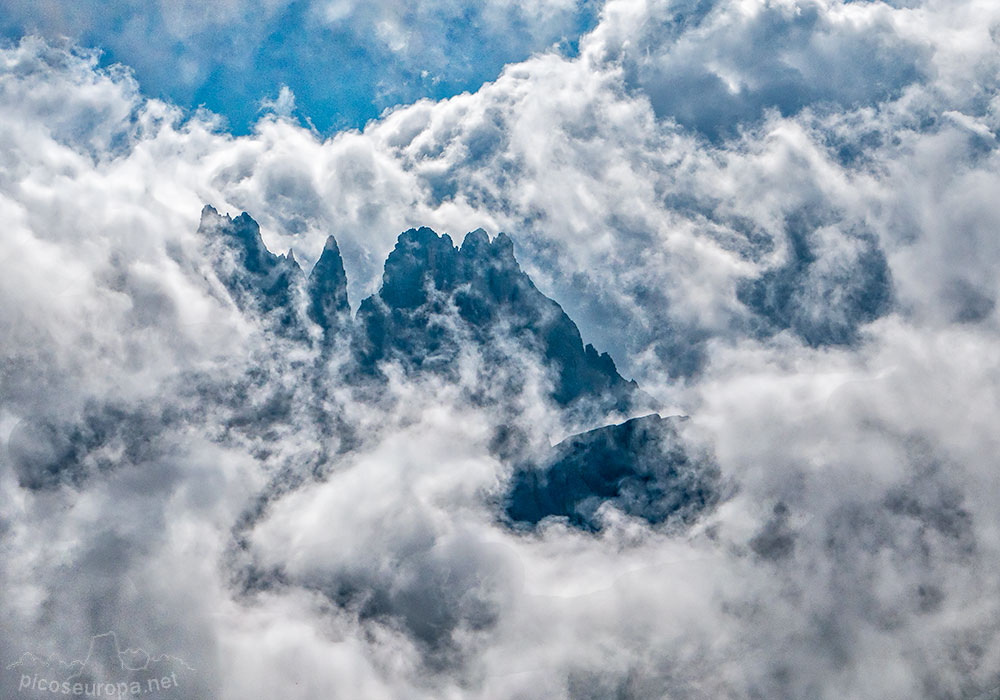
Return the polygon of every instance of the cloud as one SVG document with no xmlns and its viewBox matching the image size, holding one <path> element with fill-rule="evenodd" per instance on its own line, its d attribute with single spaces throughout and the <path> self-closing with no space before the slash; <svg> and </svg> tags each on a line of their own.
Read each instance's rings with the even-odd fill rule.
<svg viewBox="0 0 1000 700">
<path fill-rule="evenodd" d="M 295 95 L 287 85 L 282 85 L 276 98 L 272 99 L 264 98 L 261 102 L 261 110 L 273 112 L 275 115 L 288 118 L 295 110 Z"/>
<path fill-rule="evenodd" d="M 191 111 L 203 105 L 224 116 L 235 131 L 248 134 L 257 119 L 257 105 L 287 83 L 319 129 L 326 133 L 360 127 L 387 108 L 425 96 L 442 97 L 473 89 L 496 77 L 504 65 L 557 45 L 572 54 L 580 34 L 593 25 L 597 5 L 589 0 L 551 0 L 529 3 L 506 0 L 478 3 L 426 0 L 417 3 L 311 0 L 307 2 L 226 0 L 209 4 L 187 1 L 146 3 L 122 0 L 110 3 L 80 2 L 68 7 L 52 2 L 35 2 L 10 1 L 0 22 L 0 35 L 15 41 L 27 33 L 102 50 L 103 64 L 125 63 L 134 70 L 148 93 L 169 100 Z"/>
<path fill-rule="evenodd" d="M 882 3 L 844 3 L 819 0 L 807 2 L 746 3 L 702 2 L 653 2 L 638 12 L 629 3 L 609 3 L 606 20 L 590 39 L 592 49 L 621 60 L 627 84 L 647 94 L 658 117 L 674 120 L 713 139 L 734 135 L 741 124 L 761 118 L 768 108 L 790 116 L 808 106 L 843 110 L 890 100 L 927 74 L 927 45 L 897 28 L 906 15 Z"/>
<path fill-rule="evenodd" d="M 513 65 L 475 92 L 395 108 L 364 128 L 324 138 L 276 114 L 263 114 L 246 136 L 231 136 L 211 112 L 188 113 L 144 94 L 128 69 L 102 67 L 94 54 L 30 38 L 3 50 L 0 60 L 0 208 L 5 226 L 0 264 L 0 408 L 3 659 L 28 651 L 71 653 L 111 627 L 127 643 L 174 652 L 199 667 L 199 696 L 241 697 L 263 688 L 292 697 L 726 697 L 975 697 L 1000 684 L 996 611 L 997 315 L 997 99 L 994 9 L 977 3 L 610 3 L 574 58 L 550 52 Z M 478 227 L 510 233 L 521 267 L 581 325 L 581 333 L 674 412 L 690 414 L 684 438 L 709 445 L 736 492 L 707 517 L 679 534 L 607 508 L 603 531 L 585 534 L 554 520 L 527 534 L 504 528 L 494 506 L 512 469 L 489 450 L 497 415 L 467 402 L 456 386 L 395 375 L 376 401 L 314 369 L 315 357 L 269 335 L 231 302 L 196 231 L 204 203 L 230 214 L 253 213 L 270 248 L 311 264 L 334 233 L 343 253 L 354 306 L 377 288 L 383 261 L 400 231 L 421 224 L 458 236 Z M 566 436 L 552 408 L 527 396 L 522 420 L 533 442 L 551 444 Z M 336 415 L 356 430 L 352 451 L 318 415 Z M 80 467 L 62 482 L 44 471 L 55 453 Z"/>
</svg>

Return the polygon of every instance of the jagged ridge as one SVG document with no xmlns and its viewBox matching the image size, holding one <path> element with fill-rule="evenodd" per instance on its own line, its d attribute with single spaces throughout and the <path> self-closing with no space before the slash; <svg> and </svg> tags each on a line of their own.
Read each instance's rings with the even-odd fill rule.
<svg viewBox="0 0 1000 700">
<path fill-rule="evenodd" d="M 386 260 L 380 291 L 362 301 L 355 319 L 351 318 L 343 260 L 333 235 L 328 238 L 321 255 L 307 278 L 291 254 L 276 256 L 265 248 L 257 224 L 245 213 L 233 220 L 206 206 L 200 228 L 222 249 L 216 263 L 219 277 L 241 310 L 260 313 L 273 330 L 298 342 L 310 342 L 309 323 L 321 329 L 321 357 L 345 348 L 350 356 L 345 381 L 379 380 L 386 362 L 394 362 L 409 372 L 455 373 L 463 349 L 473 343 L 483 358 L 482 382 L 517 382 L 525 363 L 540 359 L 554 377 L 549 397 L 563 408 L 586 402 L 604 412 L 614 409 L 626 414 L 648 398 L 618 372 L 611 357 L 583 343 L 578 328 L 558 303 L 541 293 L 517 262 L 512 240 L 501 232 L 491 241 L 482 228 L 467 234 L 461 246 L 425 227 L 403 231 Z M 576 528 L 595 531 L 603 525 L 598 508 L 608 501 L 624 513 L 653 523 L 686 523 L 719 499 L 718 469 L 707 455 L 689 453 L 675 428 L 678 418 L 664 419 L 654 414 L 578 434 L 557 445 L 540 463 L 527 460 L 518 427 L 499 426 L 493 448 L 498 457 L 516 466 L 503 506 L 505 521 L 512 527 L 529 530 L 548 517 L 563 517 Z"/>
<path fill-rule="evenodd" d="M 203 209 L 200 230 L 219 248 L 216 263 L 217 274 L 240 310 L 260 312 L 282 335 L 305 338 L 305 323 L 316 323 L 322 330 L 325 345 L 346 330 L 351 332 L 353 354 L 358 368 L 369 375 L 378 373 L 381 362 L 395 361 L 412 371 L 446 371 L 456 363 L 462 343 L 471 338 L 495 362 L 504 361 L 491 350 L 498 335 L 516 339 L 524 350 L 538 355 L 554 372 L 552 399 L 563 406 L 585 397 L 596 398 L 625 411 L 638 386 L 620 375 L 611 356 L 583 343 L 579 330 L 558 303 L 542 294 L 518 264 L 511 239 L 501 232 L 492 241 L 481 228 L 468 234 L 459 248 L 447 234 L 440 236 L 427 227 L 402 232 L 385 263 L 381 290 L 361 302 L 355 322 L 351 322 L 343 260 L 333 235 L 327 239 L 323 252 L 307 278 L 290 252 L 279 257 L 266 249 L 256 222 L 246 212 L 233 219 L 208 206 Z M 456 333 L 440 320 L 455 310 L 461 327 Z M 305 319 L 296 310 L 295 297 L 297 284 L 305 295 Z"/>
<path fill-rule="evenodd" d="M 370 368 L 385 359 L 398 359 L 412 366 L 423 366 L 429 357 L 446 366 L 458 357 L 457 339 L 436 321 L 454 307 L 468 337 L 489 352 L 498 335 L 519 339 L 524 347 L 537 353 L 556 375 L 551 398 L 563 406 L 587 395 L 605 397 L 624 406 L 637 385 L 622 378 L 609 355 L 599 353 L 590 345 L 584 346 L 578 328 L 559 305 L 539 291 L 515 259 L 512 239 L 500 232 L 491 243 L 485 231 L 478 229 L 466 235 L 460 248 L 456 248 L 448 235 L 440 236 L 427 227 L 403 232 L 386 261 L 381 291 L 362 302 L 357 315 L 364 343 L 359 359 Z M 497 363 L 504 358 L 491 357 Z"/>
</svg>

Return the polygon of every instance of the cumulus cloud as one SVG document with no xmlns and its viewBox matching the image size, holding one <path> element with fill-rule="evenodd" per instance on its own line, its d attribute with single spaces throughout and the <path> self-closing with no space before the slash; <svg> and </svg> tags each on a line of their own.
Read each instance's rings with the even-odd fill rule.
<svg viewBox="0 0 1000 700">
<path fill-rule="evenodd" d="M 594 48 L 621 59 L 628 84 L 645 92 L 658 116 L 673 119 L 712 138 L 734 134 L 741 125 L 760 118 L 768 108 L 785 115 L 796 114 L 807 106 L 841 110 L 890 100 L 927 73 L 928 52 L 925 43 L 896 27 L 906 21 L 905 15 L 883 3 L 818 2 L 730 3 L 702 3 L 655 2 L 637 12 L 626 3 L 613 3 L 608 10 L 609 18 L 594 35 Z"/>
<path fill-rule="evenodd" d="M 191 114 L 144 94 L 127 68 L 101 68 L 94 54 L 27 38 L 0 56 L 0 208 L 4 223 L 0 269 L 0 437 L 4 446 L 0 488 L 4 631 L 0 654 L 84 654 L 90 636 L 113 629 L 131 645 L 177 654 L 199 669 L 188 697 L 241 697 L 266 691 L 290 697 L 986 697 L 1000 684 L 995 477 L 997 405 L 998 183 L 997 9 L 985 3 L 685 2 L 639 3 L 612 0 L 574 58 L 549 52 L 512 65 L 476 92 L 395 108 L 364 128 L 323 139 L 276 109 L 238 138 L 208 111 Z M 671 412 L 689 414 L 682 436 L 710 450 L 734 491 L 688 528 L 660 527 L 606 506 L 599 532 L 582 532 L 557 517 L 526 533 L 506 528 L 496 507 L 512 469 L 491 445 L 501 415 L 449 382 L 392 373 L 375 399 L 318 367 L 315 354 L 271 333 L 230 299 L 197 224 L 205 203 L 233 216 L 248 210 L 260 223 L 265 244 L 310 266 L 333 233 L 344 257 L 352 306 L 377 290 L 384 260 L 400 231 L 423 224 L 457 237 L 478 227 L 511 234 L 521 267 L 578 322 L 583 334 Z M 547 447 L 566 436 L 558 411 L 537 392 L 525 396 L 519 419 L 532 444 Z M 333 24 L 364 8 L 328 5 L 322 20 Z M 525 373 L 545 373 L 524 355 Z"/>
<path fill-rule="evenodd" d="M 357 2 L 350 0 L 310 0 L 306 2 L 226 0 L 209 4 L 189 1 L 144 3 L 133 1 L 60 3 L 11 1 L 0 21 L 0 35 L 13 41 L 29 33 L 57 42 L 68 41 L 102 50 L 105 64 L 120 62 L 129 65 L 142 80 L 146 93 L 166 98 L 192 110 L 205 105 L 226 117 L 233 130 L 247 134 L 256 120 L 258 103 L 289 83 L 313 121 L 324 132 L 363 125 L 389 107 L 425 96 L 439 97 L 474 88 L 495 77 L 507 62 L 523 60 L 534 52 L 555 46 L 572 54 L 582 33 L 593 26 L 598 8 L 594 0 L 548 0 L 528 3 L 512 0 L 473 3 L 444 0 Z"/>
</svg>

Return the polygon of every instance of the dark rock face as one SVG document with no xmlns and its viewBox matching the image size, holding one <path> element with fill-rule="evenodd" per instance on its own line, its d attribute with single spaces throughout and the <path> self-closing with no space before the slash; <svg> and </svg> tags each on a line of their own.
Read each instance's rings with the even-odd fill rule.
<svg viewBox="0 0 1000 700">
<path fill-rule="evenodd" d="M 482 229 L 469 233 L 459 249 L 454 246 L 449 236 L 439 236 L 427 227 L 404 232 L 386 261 L 381 292 L 363 302 L 358 313 L 360 337 L 359 360 L 365 368 L 374 369 L 383 360 L 396 360 L 408 368 L 447 369 L 457 360 L 462 342 L 473 342 L 492 362 L 506 362 L 494 348 L 499 337 L 515 340 L 515 347 L 539 357 L 554 371 L 553 400 L 563 406 L 585 396 L 602 397 L 614 405 L 625 406 L 638 387 L 620 376 L 611 357 L 583 344 L 578 328 L 557 303 L 541 293 L 515 260 L 512 241 L 501 232 L 491 243 Z"/>
<path fill-rule="evenodd" d="M 623 379 L 609 355 L 583 343 L 578 328 L 558 304 L 540 292 L 515 259 L 513 242 L 501 232 L 492 241 L 481 228 L 468 234 L 460 247 L 426 227 L 403 232 L 386 260 L 380 292 L 362 301 L 355 319 L 351 319 L 343 261 L 335 239 L 331 235 L 307 279 L 291 255 L 275 256 L 265 248 L 257 224 L 245 213 L 231 220 L 206 206 L 200 230 L 207 237 L 218 276 L 240 310 L 270 320 L 269 331 L 309 344 L 309 323 L 322 329 L 318 365 L 304 368 L 303 384 L 319 385 L 314 396 L 323 395 L 319 377 L 330 368 L 322 362 L 338 337 L 346 340 L 347 361 L 341 364 L 339 382 L 365 387 L 384 380 L 385 363 L 395 363 L 411 375 L 426 373 L 457 379 L 464 352 L 477 352 L 482 361 L 468 398 L 474 401 L 504 403 L 523 389 L 531 368 L 546 369 L 551 402 L 575 415 L 589 415 L 588 410 L 633 412 L 648 399 L 633 382 Z M 543 465 L 525 465 L 524 433 L 515 425 L 499 428 L 493 451 L 501 459 L 521 466 L 514 474 L 504 509 L 509 525 L 530 528 L 549 516 L 565 517 L 576 528 L 599 530 L 598 508 L 605 502 L 651 523 L 686 522 L 719 499 L 717 469 L 708 457 L 692 456 L 681 442 L 673 420 L 651 415 L 579 434 L 556 446 Z M 251 408 L 248 420 L 258 435 L 285 413 L 281 403 L 267 402 Z M 316 430 L 329 430 L 338 425 L 336 416 L 317 407 Z M 350 426 L 340 426 L 347 442 Z M 233 420 L 244 419 L 237 407 Z"/>
<path fill-rule="evenodd" d="M 599 507 L 606 501 L 625 513 L 655 524 L 671 520 L 685 524 L 718 501 L 721 493 L 718 469 L 707 456 L 690 454 L 678 435 L 675 425 L 681 418 L 663 418 L 654 414 L 572 436 L 554 447 L 550 457 L 542 466 L 526 465 L 515 473 L 505 506 L 505 515 L 514 526 L 531 527 L 550 516 L 565 517 L 570 525 L 592 531 L 600 530 Z"/>
<path fill-rule="evenodd" d="M 440 236 L 427 227 L 403 232 L 385 262 L 381 291 L 361 302 L 355 324 L 351 321 L 343 261 L 335 239 L 330 236 L 307 280 L 291 253 L 278 257 L 265 248 L 258 225 L 246 212 L 233 219 L 206 205 L 199 230 L 209 242 L 217 275 L 241 311 L 262 315 L 280 334 L 304 339 L 307 321 L 321 327 L 325 344 L 346 331 L 353 335 L 352 349 L 356 368 L 364 375 L 378 375 L 380 362 L 397 361 L 410 372 L 427 371 L 454 372 L 461 349 L 472 343 L 491 364 L 510 366 L 518 360 L 509 351 L 528 353 L 543 362 L 553 374 L 552 400 L 565 406 L 585 396 L 623 411 L 637 393 L 637 385 L 620 376 L 611 357 L 583 344 L 578 328 L 557 303 L 540 292 L 516 262 L 512 241 L 502 232 L 491 242 L 482 228 L 467 235 L 459 249 L 448 235 Z M 298 310 L 296 299 L 301 290 L 305 297 L 305 319 Z M 496 347 L 500 338 L 510 340 L 502 354 Z"/>
<path fill-rule="evenodd" d="M 274 323 L 276 329 L 284 335 L 301 335 L 302 327 L 294 303 L 297 287 L 301 285 L 302 271 L 292 254 L 277 256 L 267 249 L 261 237 L 259 225 L 245 212 L 234 219 L 228 216 L 222 217 L 211 205 L 203 208 L 199 232 L 206 237 L 214 254 L 213 262 L 219 279 L 229 292 L 234 302 L 242 311 L 259 313 Z"/>
<path fill-rule="evenodd" d="M 347 293 L 347 280 L 342 258 L 334 236 L 329 236 L 320 257 L 312 269 L 307 282 L 308 312 L 309 319 L 321 327 L 325 333 L 324 337 L 329 338 L 333 330 L 347 327 L 351 320 L 350 308 Z"/>
</svg>

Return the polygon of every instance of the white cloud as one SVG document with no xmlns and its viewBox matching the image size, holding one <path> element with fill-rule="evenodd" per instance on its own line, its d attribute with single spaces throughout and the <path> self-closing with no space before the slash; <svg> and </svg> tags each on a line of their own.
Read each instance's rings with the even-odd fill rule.
<svg viewBox="0 0 1000 700">
<path fill-rule="evenodd" d="M 97 406 L 122 405 L 167 421 L 148 450 L 113 431 L 101 450 L 138 450 L 121 468 L 102 471 L 77 488 L 30 493 L 7 464 L 0 476 L 5 631 L 0 651 L 19 653 L 28 639 L 50 646 L 116 622 L 201 654 L 212 695 L 238 698 L 263 688 L 292 697 L 587 697 L 629 692 L 638 697 L 953 697 L 985 691 L 998 683 L 995 472 L 998 372 L 996 357 L 997 104 L 990 3 L 717 3 L 702 14 L 685 5 L 612 2 L 577 60 L 546 54 L 514 66 L 475 93 L 396 109 L 364 129 L 322 139 L 288 120 L 264 116 L 249 137 L 230 137 L 205 113 L 190 117 L 143 95 L 125 70 L 99 71 L 93 59 L 31 40 L 3 51 L 0 90 L 0 211 L 2 215 L 0 425 L 46 428 L 42 418 L 71 423 Z M 373 290 L 397 232 L 420 223 L 458 236 L 479 226 L 512 233 L 521 263 L 594 340 L 662 399 L 693 415 L 686 431 L 710 443 L 739 493 L 687 534 L 659 532 L 612 513 L 607 531 L 591 537 L 554 524 L 531 536 L 513 535 L 495 522 L 489 503 L 506 473 L 485 447 L 494 416 L 464 404 L 457 391 L 400 380 L 380 405 L 357 403 L 343 386 L 324 388 L 366 437 L 356 451 L 238 525 L 264 484 L 277 485 L 333 442 L 309 421 L 314 388 L 300 381 L 297 356 L 272 355 L 219 291 L 194 230 L 203 203 L 257 217 L 270 247 L 310 262 L 333 232 L 345 253 L 353 305 Z M 809 345 L 800 326 L 762 318 L 739 299 L 740 284 L 787 271 L 789 302 L 777 282 L 769 288 L 780 309 L 856 325 L 854 343 Z M 288 389 L 290 414 L 265 435 L 231 428 L 240 403 L 229 395 L 202 400 L 248 366 L 260 373 L 254 400 Z M 859 322 L 844 282 L 864 273 L 856 261 L 867 244 L 883 251 L 892 282 L 892 306 L 876 320 Z M 701 75 L 741 89 L 705 105 L 682 87 Z M 677 113 L 733 118 L 736 129 L 710 141 Z M 784 117 L 763 99 L 775 79 L 801 98 Z M 251 566 L 284 577 L 256 594 L 242 588 Z M 174 589 L 164 590 L 163 570 L 187 572 Z M 550 428 L 544 407 L 533 407 L 537 435 Z M 290 90 L 271 107 L 278 115 L 294 104 Z M 61 588 L 67 570 L 82 583 Z M 428 654 L 423 642 L 450 641 Z"/>
<path fill-rule="evenodd" d="M 295 110 L 295 96 L 291 89 L 286 85 L 282 85 L 280 89 L 277 97 L 273 99 L 267 98 L 261 101 L 261 111 L 269 111 L 280 117 L 289 118 Z"/>
</svg>

